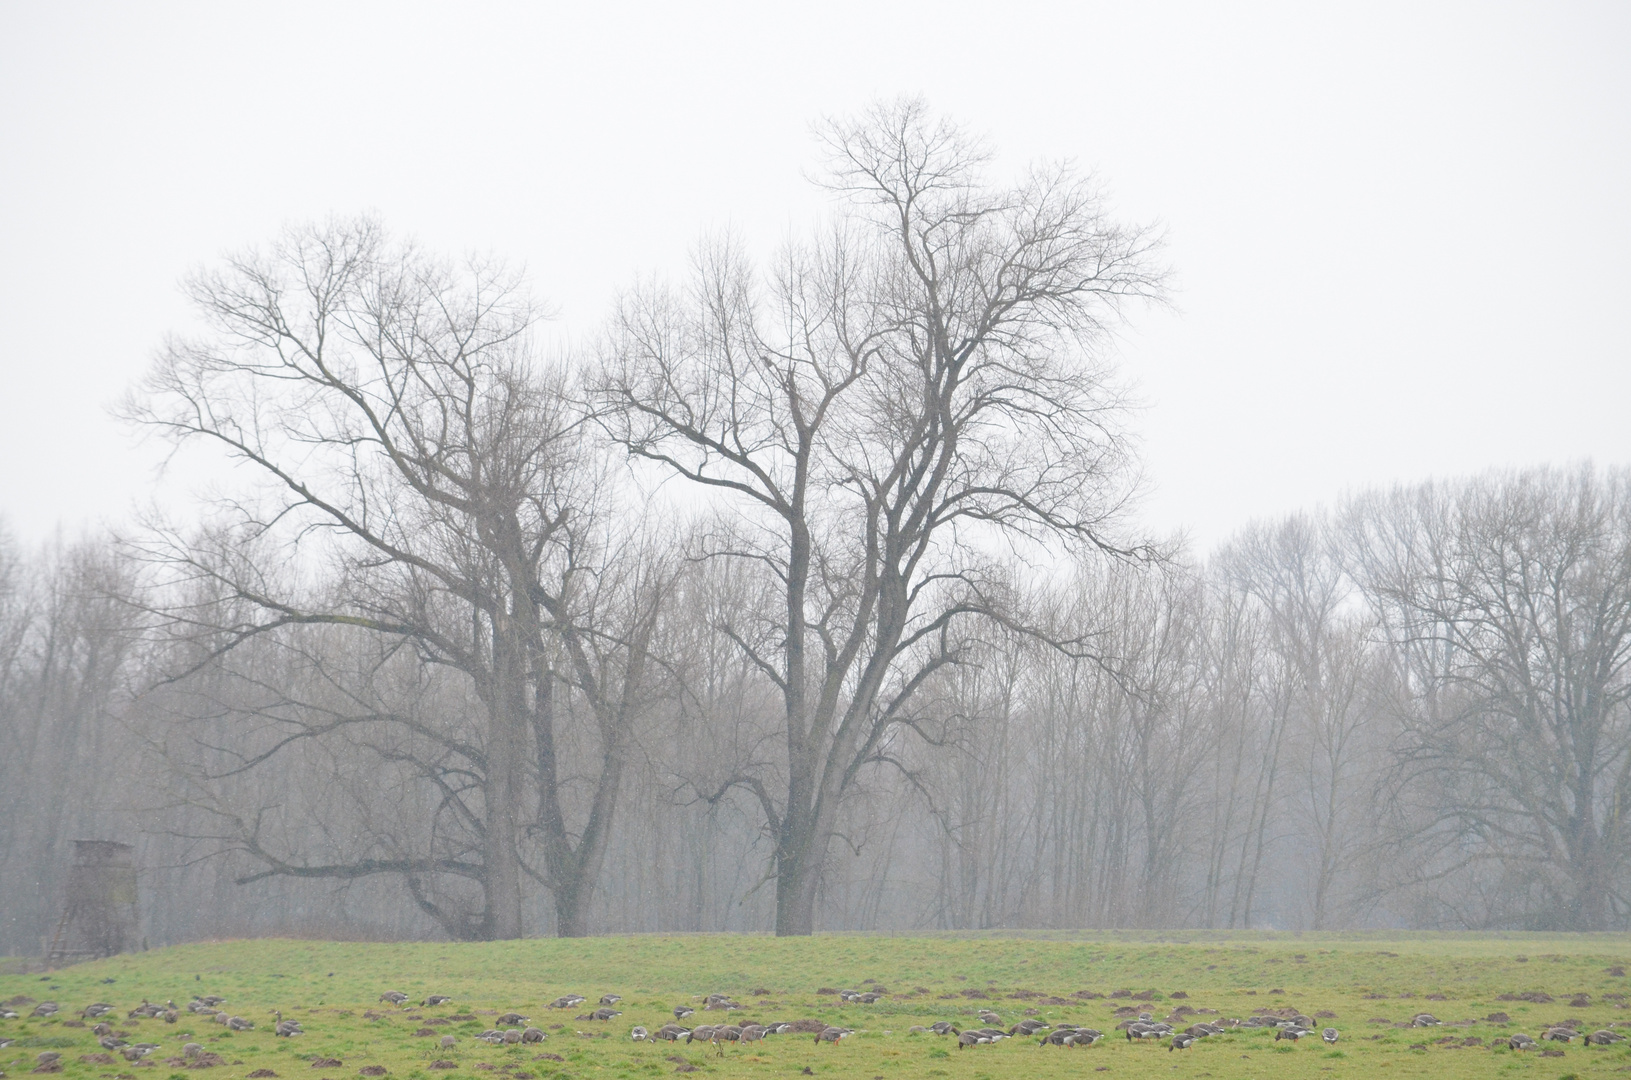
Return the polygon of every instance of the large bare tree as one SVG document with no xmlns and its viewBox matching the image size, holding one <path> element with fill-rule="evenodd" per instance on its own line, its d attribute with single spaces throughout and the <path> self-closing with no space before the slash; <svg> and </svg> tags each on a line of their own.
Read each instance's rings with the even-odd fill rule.
<svg viewBox="0 0 1631 1080">
<path fill-rule="evenodd" d="M 729 242 L 704 249 L 688 287 L 632 294 L 620 308 L 600 390 L 602 421 L 629 452 L 718 495 L 726 522 L 711 553 L 752 561 L 776 599 L 725 621 L 723 629 L 779 693 L 785 753 L 778 762 L 749 763 L 723 783 L 753 792 L 775 845 L 777 933 L 811 933 L 817 892 L 842 801 L 867 765 L 888 762 L 887 736 L 913 721 L 912 696 L 935 671 L 958 660 L 970 621 L 1000 608 L 1002 554 L 1063 543 L 1114 548 L 1109 529 L 1126 491 L 1127 456 L 1113 425 L 1119 400 L 1098 350 L 1127 298 L 1157 296 L 1161 287 L 1150 232 L 1114 223 L 1092 183 L 1063 166 L 1036 168 L 1011 187 L 987 184 L 980 145 L 915 101 L 902 101 L 822 128 L 830 165 L 824 181 L 843 202 L 831 231 L 785 251 L 762 278 Z"/>
<path fill-rule="evenodd" d="M 216 529 L 150 548 L 204 603 L 167 609 L 195 646 L 176 676 L 228 661 L 250 641 L 275 634 L 302 654 L 308 692 L 254 675 L 251 713 L 260 741 L 248 739 L 215 769 L 222 776 L 261 764 L 312 740 L 395 727 L 412 739 L 366 736 L 360 742 L 413 774 L 432 794 L 429 812 L 449 823 L 418 849 L 365 842 L 328 861 L 279 849 L 261 832 L 259 815 L 226 812 L 222 842 L 257 859 L 269 874 L 339 878 L 401 874 L 422 906 L 457 937 L 511 938 L 523 935 L 522 893 L 528 873 L 549 886 L 561 935 L 586 933 L 587 902 L 604 856 L 662 591 L 663 572 L 610 526 L 605 478 L 560 378 L 533 359 L 528 341 L 537 316 L 517 277 L 491 262 L 457 267 L 389 240 L 367 220 L 297 230 L 190 282 L 190 296 L 209 327 L 204 335 L 169 342 L 131 412 L 179 444 L 206 443 L 262 482 L 249 494 L 223 499 Z M 337 673 L 345 655 L 393 655 L 404 644 L 419 664 L 454 675 L 464 693 L 443 695 L 444 713 L 398 706 L 358 681 L 366 666 Z M 568 805 L 560 719 L 576 714 L 592 734 L 577 805 Z M 436 900 L 435 879 L 450 876 L 475 883 L 482 899 L 476 908 L 455 910 Z M 375 643 L 346 652 L 333 633 L 363 634 Z M 316 625 L 333 631 L 314 646 L 298 634 Z"/>
</svg>

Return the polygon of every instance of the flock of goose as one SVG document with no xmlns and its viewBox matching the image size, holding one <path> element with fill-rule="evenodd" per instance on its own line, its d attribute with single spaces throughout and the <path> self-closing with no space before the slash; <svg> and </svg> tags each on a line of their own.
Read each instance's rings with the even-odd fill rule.
<svg viewBox="0 0 1631 1080">
<path fill-rule="evenodd" d="M 1335 1027 L 1316 1028 L 1314 1018 L 1304 1015 L 1265 1014 L 1216 1022 L 1197 1022 L 1179 1030 L 1171 1021 L 1182 1023 L 1181 1013 L 1159 1021 L 1147 1012 L 1123 1020 L 1114 1028 L 1129 1042 L 1165 1042 L 1169 1051 L 1186 1050 L 1199 1041 L 1235 1030 L 1273 1028 L 1276 1042 L 1318 1036 L 1325 1045 L 1336 1045 L 1341 1035 Z M 854 1030 L 814 1020 L 767 1023 L 684 1023 L 696 1013 L 690 1005 L 673 1008 L 674 1021 L 652 1031 L 642 1025 L 631 1028 L 630 1040 L 709 1043 L 723 1056 L 726 1043 L 753 1044 L 775 1035 L 812 1034 L 815 1044 L 840 1042 Z M 982 1027 L 960 1028 L 950 1020 L 910 1028 L 908 1033 L 955 1037 L 958 1050 L 993 1044 L 1009 1038 L 1038 1038 L 1039 1046 L 1091 1047 L 1109 1036 L 1099 1029 L 1028 1017 L 1005 1029 L 998 1014 L 984 1009 L 978 1014 Z M 184 1011 L 234 1031 L 254 1030 L 255 1023 L 223 1010 L 225 998 L 199 995 L 180 1008 L 171 1000 L 161 1005 L 144 1000 L 127 1014 L 129 1019 L 156 1019 L 174 1025 Z M 80 1026 L 95 1021 L 91 1031 L 104 1051 L 139 1064 L 162 1044 L 126 1041 L 109 1021 L 118 1019 L 113 1004 L 98 1001 L 79 1011 Z M 1564 1024 L 1546 1027 L 1538 1040 L 1521 1032 L 1506 1038 L 1506 1045 L 1516 1051 L 1533 1050 L 1543 1042 L 1570 1042 L 1579 1038 L 1589 1045 L 1604 1046 L 1625 1042 L 1626 1036 L 1605 1028 L 1586 1034 Z M 495 1026 L 474 1037 L 494 1045 L 542 1043 L 549 1036 L 525 1015 L 514 1011 L 496 1017 Z M 620 994 L 603 994 L 596 1008 L 576 1016 L 574 1020 L 608 1022 L 619 1016 Z M 222 1063 L 196 1042 L 187 1042 L 173 1064 L 203 1065 Z M 275 1036 L 290 1038 L 304 1035 L 301 1023 L 273 1011 Z M 34 1073 L 61 1072 L 62 1065 L 59 1051 L 38 1053 Z M 736 1010 L 744 1007 L 725 994 L 709 994 L 701 1008 L 705 1010 Z M 840 998 L 849 1003 L 872 1004 L 884 997 L 880 991 L 838 991 Z M 407 994 L 389 990 L 377 1000 L 406 1010 L 417 1006 Z M 588 999 L 570 993 L 555 999 L 545 1007 L 560 1010 L 575 1009 Z M 62 1006 L 51 1000 L 35 1005 L 28 1015 L 48 1019 L 59 1014 Z M 1442 1023 L 1429 1012 L 1411 1016 L 1408 1027 L 1425 1029 Z M 429 995 L 417 1007 L 433 1007 L 453 1002 L 449 995 Z M 451 1049 L 458 1041 L 452 1034 L 440 1037 L 440 1048 Z M 18 1019 L 14 1010 L 0 1006 L 0 1019 Z M 13 1040 L 0 1038 L 0 1048 Z"/>
</svg>

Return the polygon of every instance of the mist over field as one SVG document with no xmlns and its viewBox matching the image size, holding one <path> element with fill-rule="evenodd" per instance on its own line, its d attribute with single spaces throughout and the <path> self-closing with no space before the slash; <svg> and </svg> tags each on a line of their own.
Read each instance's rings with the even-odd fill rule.
<svg viewBox="0 0 1631 1080">
<path fill-rule="evenodd" d="M 1161 417 L 1127 351 L 1144 326 L 1184 316 L 1186 267 L 1168 226 L 1124 211 L 1109 177 L 1061 152 L 1016 164 L 990 132 L 910 90 L 804 116 L 810 221 L 790 216 L 780 241 L 699 218 L 686 260 L 648 274 L 635 254 L 606 304 L 564 340 L 537 271 L 504 251 L 444 251 L 385 213 L 333 211 L 298 218 L 223 252 L 200 249 L 179 288 L 186 310 L 108 409 L 126 438 L 177 463 L 141 508 L 47 540 L 0 526 L 0 956 L 49 955 L 100 857 L 134 869 L 107 951 L 229 937 L 484 941 L 629 933 L 1136 929 L 1626 931 L 1631 914 L 1631 463 L 1550 452 L 1407 479 L 1390 471 L 1199 541 L 1156 522 L 1145 434 Z M 1271 490 L 1318 441 L 1304 436 L 1234 473 Z M 1373 409 L 1363 422 L 1380 455 L 1394 436 Z M 1400 409 L 1433 396 L 1399 389 Z"/>
</svg>

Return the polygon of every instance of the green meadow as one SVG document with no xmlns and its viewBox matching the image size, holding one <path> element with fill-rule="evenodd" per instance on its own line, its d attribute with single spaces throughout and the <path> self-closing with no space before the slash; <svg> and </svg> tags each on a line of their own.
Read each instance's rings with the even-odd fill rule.
<svg viewBox="0 0 1631 1080">
<path fill-rule="evenodd" d="M 1479 1076 L 1592 1077 L 1631 1072 L 1631 1043 L 1607 1047 L 1549 1044 L 1561 1057 L 1506 1049 L 1507 1037 L 1565 1021 L 1584 1031 L 1631 1025 L 1631 935 L 1097 933 L 915 936 L 826 935 L 794 940 L 752 935 L 637 936 L 474 944 L 390 944 L 257 940 L 185 945 L 78 965 L 41 975 L 17 961 L 0 967 L 0 996 L 20 1018 L 0 1021 L 0 1070 L 13 1077 L 31 1073 L 40 1050 L 59 1051 L 64 1080 L 245 1080 L 254 1072 L 287 1080 L 337 1080 L 382 1075 L 399 1080 L 634 1080 L 696 1070 L 724 1080 L 784 1080 L 805 1075 L 862 1080 L 1052 1080 L 1057 1077 L 1475 1077 Z M 1129 1008 L 1191 1023 L 1292 1008 L 1342 1032 L 1334 1049 L 1315 1039 L 1276 1044 L 1271 1030 L 1237 1030 L 1174 1053 L 1163 1043 L 1130 1043 L 1113 1029 Z M 690 1023 L 723 1021 L 725 1014 L 701 1010 L 708 993 L 728 994 L 745 1008 L 728 1013 L 730 1022 L 812 1019 L 856 1030 L 839 1044 L 817 1044 L 811 1035 L 782 1035 L 748 1046 L 629 1041 L 632 1026 L 660 1027 L 678 1004 L 698 1009 Z M 980 1009 L 995 1011 L 1007 1027 L 1027 1016 L 1098 1027 L 1112 1036 L 1088 1050 L 1045 1047 L 1026 1037 L 958 1051 L 953 1039 L 907 1032 L 940 1019 L 977 1027 Z M 129 1041 L 162 1044 L 142 1065 L 96 1059 L 102 1048 L 78 1012 L 98 1000 L 118 1007 L 113 1026 Z M 204 993 L 225 997 L 224 1010 L 258 1025 L 238 1033 L 184 1011 L 178 1023 L 124 1017 L 144 1000 L 182 1004 Z M 549 1035 L 544 1043 L 496 1047 L 473 1038 L 512 1010 Z M 450 1005 L 400 1009 L 377 1000 L 394 989 L 418 1002 L 433 993 L 453 996 Z M 622 1015 L 605 1022 L 577 1019 L 607 993 L 620 994 Z M 191 1040 L 226 1062 L 206 1069 L 188 1068 L 180 1054 Z M 301 1021 L 306 1034 L 290 1039 L 273 1036 L 273 1010 Z M 843 1004 L 836 989 L 883 990 L 876 1005 Z M 53 1019 L 31 1018 L 32 1004 L 48 999 L 63 1007 Z M 567 992 L 589 998 L 575 1010 L 546 1007 Z M 1443 1022 L 1431 1028 L 1399 1026 L 1425 1010 Z"/>
</svg>

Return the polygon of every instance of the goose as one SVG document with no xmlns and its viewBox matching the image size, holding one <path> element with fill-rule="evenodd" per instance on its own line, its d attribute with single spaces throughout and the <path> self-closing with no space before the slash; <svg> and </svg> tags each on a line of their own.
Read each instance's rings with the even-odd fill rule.
<svg viewBox="0 0 1631 1080">
<path fill-rule="evenodd" d="M 1180 1032 L 1173 1035 L 1169 1044 L 1169 1052 L 1181 1049 L 1187 1049 L 1191 1047 L 1196 1040 L 1197 1037 L 1184 1032 Z"/>
<path fill-rule="evenodd" d="M 1071 1026 L 1060 1025 L 1039 1040 L 1038 1046 L 1045 1046 L 1049 1045 L 1060 1046 L 1070 1045 L 1070 1041 L 1078 1030 Z"/>
<path fill-rule="evenodd" d="M 387 1002 L 400 1007 L 405 1005 L 410 1000 L 407 995 L 398 991 L 389 991 L 379 996 L 378 1002 Z"/>
<path fill-rule="evenodd" d="M 1441 1025 L 1441 1022 L 1433 1014 L 1424 1012 L 1416 1014 L 1412 1017 L 1410 1027 L 1420 1027 Z"/>
<path fill-rule="evenodd" d="M 1088 1028 L 1076 1028 L 1065 1044 L 1072 1047 L 1079 1046 L 1092 1046 L 1104 1037 L 1103 1033 L 1096 1029 Z"/>
<path fill-rule="evenodd" d="M 60 1010 L 60 1006 L 55 1001 L 44 1001 L 36 1005 L 31 1012 L 31 1016 L 44 1018 L 52 1016 Z"/>
<path fill-rule="evenodd" d="M 1578 1036 L 1578 1032 L 1571 1028 L 1560 1025 L 1549 1028 L 1543 1032 L 1542 1039 L 1569 1043 L 1573 1038 Z"/>
<path fill-rule="evenodd" d="M 454 999 L 450 996 L 432 994 L 422 1001 L 422 1007 L 433 1007 L 451 1003 Z"/>
<path fill-rule="evenodd" d="M 1328 1045 L 1334 1045 L 1338 1042 L 1340 1035 L 1338 1030 L 1333 1027 L 1325 1027 L 1321 1032 L 1322 1040 Z"/>
<path fill-rule="evenodd" d="M 762 1025 L 752 1024 L 745 1024 L 741 1026 L 739 1041 L 745 1043 L 762 1041 L 766 1034 L 768 1029 Z"/>
<path fill-rule="evenodd" d="M 970 1030 L 959 1034 L 957 1045 L 959 1050 L 972 1046 L 989 1044 L 992 1040 L 982 1032 Z"/>
<path fill-rule="evenodd" d="M 981 1010 L 977 1014 L 982 1023 L 991 1024 L 1000 1024 L 1002 1021 L 1000 1015 L 988 1010 Z"/>
<path fill-rule="evenodd" d="M 780 1035 L 792 1032 L 795 1026 L 790 1022 L 779 1022 L 766 1026 L 766 1035 Z"/>
<path fill-rule="evenodd" d="M 215 995 L 206 995 L 195 999 L 212 1008 L 220 1005 L 226 1003 L 226 998 Z"/>
<path fill-rule="evenodd" d="M 158 1047 L 153 1044 L 138 1044 L 122 1048 L 120 1052 L 127 1061 L 134 1062 L 139 1061 Z"/>
<path fill-rule="evenodd" d="M 203 1050 L 202 1045 L 192 1042 L 183 1045 L 183 1056 L 189 1058 L 196 1058 Z"/>
<path fill-rule="evenodd" d="M 1508 1043 L 1509 1048 L 1515 1051 L 1521 1051 L 1533 1049 L 1536 1044 L 1536 1040 L 1524 1033 L 1516 1033 L 1509 1038 Z"/>
<path fill-rule="evenodd" d="M 631 1041 L 649 1041 L 651 1038 L 649 1031 L 644 1026 L 636 1026 L 631 1030 L 630 1037 Z"/>
<path fill-rule="evenodd" d="M 503 1043 L 510 1045 L 515 1045 L 523 1042 L 521 1029 L 512 1027 L 503 1032 Z"/>
<path fill-rule="evenodd" d="M 853 1033 L 852 1029 L 828 1026 L 814 1036 L 815 1043 L 828 1042 L 835 1044 L 844 1038 Z"/>
<path fill-rule="evenodd" d="M 951 1022 L 945 1021 L 940 1021 L 931 1025 L 930 1029 L 937 1035 L 942 1036 L 949 1034 L 959 1034 L 958 1030 Z"/>
<path fill-rule="evenodd" d="M 8 1008 L 0 1007 L 0 1019 L 17 1019 L 19 1015 L 15 1012 Z"/>
<path fill-rule="evenodd" d="M 245 1031 L 252 1030 L 255 1026 L 252 1022 L 236 1016 L 232 1016 L 227 1020 L 226 1025 L 230 1030 L 239 1031 Z"/>
<path fill-rule="evenodd" d="M 676 1020 L 682 1020 L 692 1016 L 695 1010 L 690 1007 L 682 1005 L 676 1007 L 671 1011 Z"/>
<path fill-rule="evenodd" d="M 689 1029 L 677 1024 L 664 1024 L 656 1033 L 656 1038 L 666 1041 L 677 1041 L 689 1033 Z"/>
<path fill-rule="evenodd" d="M 547 1037 L 546 1033 L 538 1028 L 533 1026 L 528 1026 L 521 1031 L 521 1042 L 526 1043 L 542 1043 Z"/>
<path fill-rule="evenodd" d="M 1624 1036 L 1607 1029 L 1602 1029 L 1592 1033 L 1586 1037 L 1586 1042 L 1590 1045 L 1606 1046 L 1626 1040 Z"/>
<path fill-rule="evenodd" d="M 569 1008 L 574 1007 L 586 1000 L 583 996 L 574 994 L 568 994 L 559 997 L 550 1003 L 548 1007 L 553 1008 Z"/>
<path fill-rule="evenodd" d="M 80 1014 L 82 1019 L 92 1019 L 101 1017 L 115 1010 L 111 1004 L 99 1002 L 87 1006 Z"/>
<path fill-rule="evenodd" d="M 1049 1027 L 1047 1023 L 1038 1019 L 1026 1019 L 1019 1022 L 1009 1029 L 1008 1033 L 1011 1037 L 1017 1035 L 1030 1036 Z"/>
<path fill-rule="evenodd" d="M 695 1041 L 707 1042 L 712 1040 L 715 1026 L 709 1025 L 700 1025 L 687 1032 L 685 1041 L 689 1044 Z"/>
<path fill-rule="evenodd" d="M 516 1012 L 510 1012 L 498 1017 L 495 1021 L 495 1024 L 502 1025 L 507 1027 L 526 1023 L 530 1019 Z"/>
<path fill-rule="evenodd" d="M 1137 1022 L 1125 1029 L 1128 1042 L 1145 1039 L 1159 1040 L 1164 1034 L 1156 1025 L 1143 1022 Z"/>
<path fill-rule="evenodd" d="M 110 1051 L 114 1051 L 129 1045 L 126 1041 L 115 1037 L 112 1035 L 103 1035 L 98 1040 L 99 1044 L 105 1050 Z"/>
<path fill-rule="evenodd" d="M 1293 1026 L 1278 1029 L 1274 1040 L 1279 1041 L 1283 1039 L 1295 1042 L 1303 1036 L 1312 1033 L 1298 1027 Z"/>
<path fill-rule="evenodd" d="M 98 1036 L 107 1036 L 112 1034 L 114 1030 L 111 1025 L 105 1022 L 102 1022 L 95 1025 L 90 1029 L 92 1033 Z"/>
<path fill-rule="evenodd" d="M 614 993 L 609 993 L 601 996 L 599 1003 L 605 1006 L 615 1005 L 622 1000 L 622 996 Z"/>
</svg>

